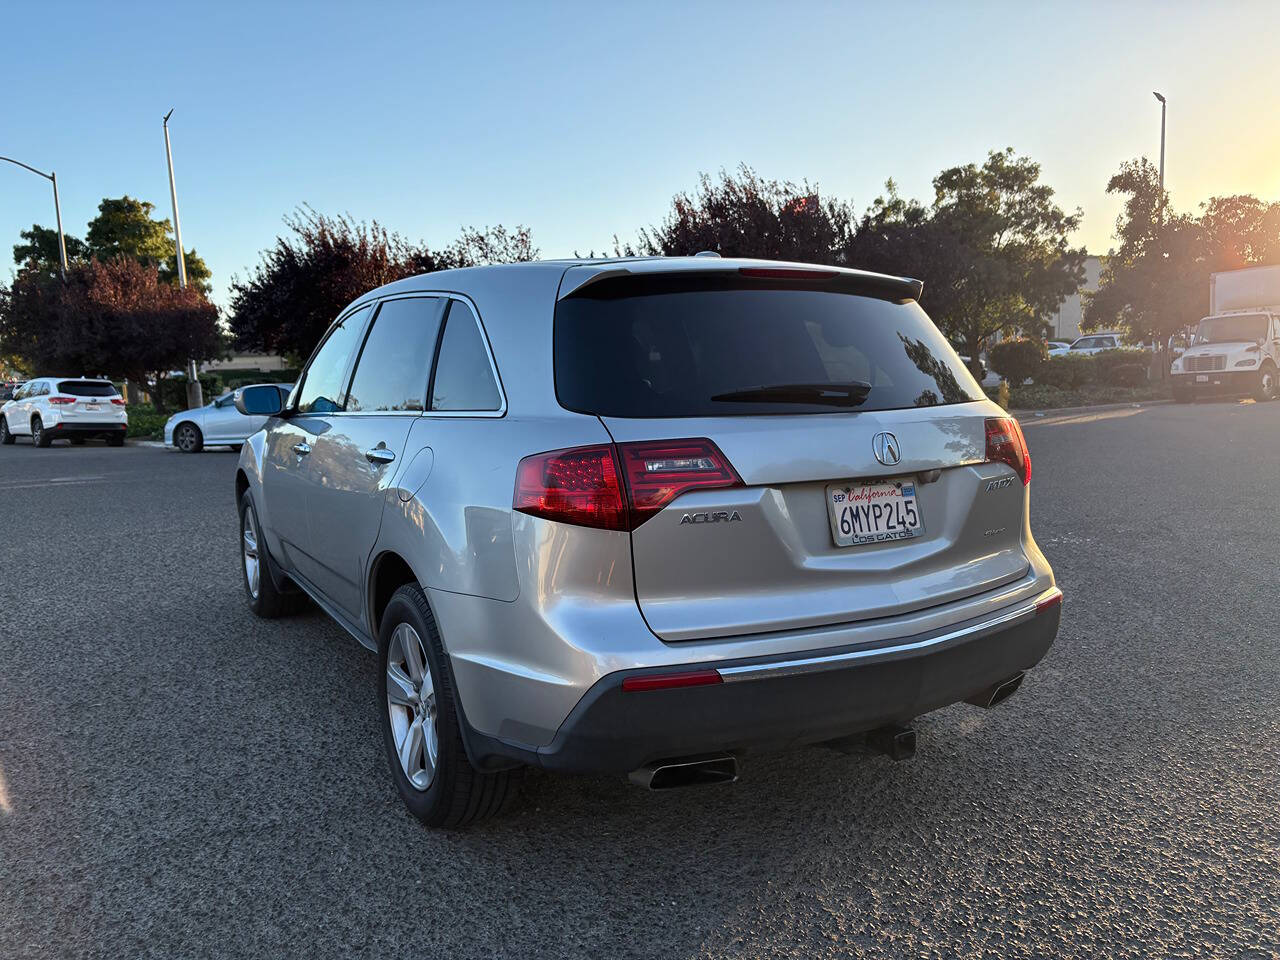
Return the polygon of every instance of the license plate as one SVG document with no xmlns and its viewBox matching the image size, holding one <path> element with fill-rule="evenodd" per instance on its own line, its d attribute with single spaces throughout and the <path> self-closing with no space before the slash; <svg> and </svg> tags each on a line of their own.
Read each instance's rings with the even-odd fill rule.
<svg viewBox="0 0 1280 960">
<path fill-rule="evenodd" d="M 923 522 L 916 494 L 916 485 L 913 478 L 833 484 L 826 487 L 826 498 L 833 537 L 836 546 L 848 546 L 913 538 L 923 532 Z"/>
<path fill-rule="evenodd" d="M 1197 383 L 1208 383 L 1209 379 L 1208 375 L 1200 374 L 1195 377 Z"/>
<path fill-rule="evenodd" d="M 96 403 L 85 403 L 85 409 L 93 411 L 100 409 L 99 405 Z"/>
</svg>

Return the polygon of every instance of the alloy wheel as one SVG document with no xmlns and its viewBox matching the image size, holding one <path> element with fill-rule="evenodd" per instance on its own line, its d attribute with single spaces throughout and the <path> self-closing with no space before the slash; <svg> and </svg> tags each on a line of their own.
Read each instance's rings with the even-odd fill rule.
<svg viewBox="0 0 1280 960">
<path fill-rule="evenodd" d="M 195 446 L 195 433 L 194 428 L 189 425 L 184 425 L 179 429 L 178 442 L 178 447 L 184 452 L 191 452 Z"/>
<path fill-rule="evenodd" d="M 400 623 L 395 629 L 390 640 L 387 657 L 386 679 L 387 701 L 392 735 L 401 769 L 412 786 L 419 791 L 427 791 L 434 779 L 437 766 L 439 747 L 437 703 L 430 666 L 423 643 L 415 629 L 409 623 Z"/>
<path fill-rule="evenodd" d="M 243 513 L 242 524 L 242 553 L 247 584 L 251 596 L 256 602 L 258 598 L 260 586 L 261 566 L 258 548 L 258 537 L 253 518 L 252 508 L 246 508 Z"/>
</svg>

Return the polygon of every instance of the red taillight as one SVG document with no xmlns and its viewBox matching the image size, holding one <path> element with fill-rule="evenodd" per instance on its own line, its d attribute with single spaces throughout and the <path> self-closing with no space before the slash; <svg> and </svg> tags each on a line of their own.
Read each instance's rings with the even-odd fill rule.
<svg viewBox="0 0 1280 960">
<path fill-rule="evenodd" d="M 830 270 L 791 268 L 744 268 L 739 268 L 739 275 L 746 277 L 760 279 L 798 280 L 826 280 L 838 276 L 838 271 Z"/>
<path fill-rule="evenodd" d="M 616 445 L 602 445 L 554 451 L 524 458 L 518 467 L 513 510 L 552 520 L 605 529 L 633 530 L 680 495 L 690 490 L 741 486 L 741 479 L 713 442 L 705 438 L 625 443 Z"/>
<path fill-rule="evenodd" d="M 554 451 L 524 458 L 518 466 L 513 510 L 552 520 L 585 526 L 616 530 L 628 530 L 628 515 L 612 445 L 602 445 Z"/>
<path fill-rule="evenodd" d="M 1002 462 L 1012 467 L 1025 485 L 1029 483 L 1031 476 L 1031 460 L 1024 436 L 1017 421 L 1012 418 L 990 418 L 985 421 L 986 443 L 986 462 Z"/>
<path fill-rule="evenodd" d="M 741 486 L 741 480 L 715 444 L 707 438 L 683 440 L 625 443 L 618 445 L 630 500 L 632 518 L 631 529 L 637 527 L 681 494 L 691 490 Z"/>
<path fill-rule="evenodd" d="M 115 405 L 121 406 L 125 406 L 126 402 L 123 398 L 119 397 L 111 397 L 111 403 Z"/>
<path fill-rule="evenodd" d="M 622 682 L 622 690 L 630 692 L 677 688 L 722 683 L 722 677 L 715 669 L 666 674 L 650 674 L 625 677 Z"/>
<path fill-rule="evenodd" d="M 50 396 L 49 401 L 50 403 L 59 405 L 72 404 L 76 402 L 74 397 Z"/>
</svg>

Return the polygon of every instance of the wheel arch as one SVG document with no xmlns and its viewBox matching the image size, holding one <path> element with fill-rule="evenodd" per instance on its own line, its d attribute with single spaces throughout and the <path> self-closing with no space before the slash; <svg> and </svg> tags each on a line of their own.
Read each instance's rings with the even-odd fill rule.
<svg viewBox="0 0 1280 960">
<path fill-rule="evenodd" d="M 418 584 L 425 596 L 425 585 L 408 562 L 398 553 L 392 550 L 385 550 L 377 555 L 370 564 L 368 595 L 369 624 L 372 638 L 376 641 L 380 630 L 382 616 L 392 596 L 399 587 L 411 583 Z"/>
</svg>

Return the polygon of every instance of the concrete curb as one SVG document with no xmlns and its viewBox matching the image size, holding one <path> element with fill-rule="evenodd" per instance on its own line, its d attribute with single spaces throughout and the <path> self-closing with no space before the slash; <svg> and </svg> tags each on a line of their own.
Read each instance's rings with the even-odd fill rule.
<svg viewBox="0 0 1280 960">
<path fill-rule="evenodd" d="M 1020 420 L 1034 420 L 1053 416 L 1083 414 L 1126 408 L 1138 408 L 1170 404 L 1174 402 L 1171 398 L 1157 400 L 1135 401 L 1072 407 L 1044 409 L 1012 409 L 1008 411 L 1010 415 Z"/>
</svg>

